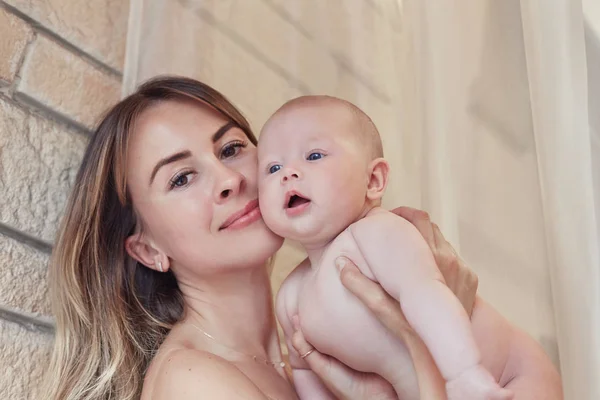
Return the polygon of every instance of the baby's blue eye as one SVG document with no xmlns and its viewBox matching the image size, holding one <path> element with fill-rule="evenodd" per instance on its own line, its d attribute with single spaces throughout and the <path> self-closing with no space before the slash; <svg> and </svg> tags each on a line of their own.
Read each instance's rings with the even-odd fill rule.
<svg viewBox="0 0 600 400">
<path fill-rule="evenodd" d="M 276 165 L 272 165 L 269 169 L 269 173 L 272 174 L 280 170 L 281 169 L 281 165 L 277 164 Z"/>
<path fill-rule="evenodd" d="M 318 160 L 324 157 L 324 156 L 322 153 L 318 152 L 313 152 L 308 155 L 307 160 L 312 161 Z"/>
</svg>

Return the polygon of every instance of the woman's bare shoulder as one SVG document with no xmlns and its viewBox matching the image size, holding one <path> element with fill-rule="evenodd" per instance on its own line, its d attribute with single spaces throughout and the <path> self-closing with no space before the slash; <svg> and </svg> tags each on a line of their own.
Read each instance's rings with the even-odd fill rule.
<svg viewBox="0 0 600 400">
<path fill-rule="evenodd" d="M 245 376 L 235 365 L 216 355 L 203 351 L 186 348 L 173 349 L 159 358 L 156 364 L 152 365 L 146 377 L 141 400 L 158 400 L 169 399 L 188 400 L 204 398 L 266 400 L 265 396 L 250 379 Z"/>
</svg>

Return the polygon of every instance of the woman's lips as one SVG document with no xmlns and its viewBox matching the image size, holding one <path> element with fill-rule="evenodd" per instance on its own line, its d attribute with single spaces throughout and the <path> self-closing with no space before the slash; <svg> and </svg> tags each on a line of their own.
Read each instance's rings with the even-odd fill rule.
<svg viewBox="0 0 600 400">
<path fill-rule="evenodd" d="M 219 229 L 220 231 L 227 229 L 229 230 L 234 229 L 240 229 L 245 227 L 260 219 L 261 215 L 258 200 L 252 200 L 241 210 L 235 213 L 226 220 Z"/>
</svg>

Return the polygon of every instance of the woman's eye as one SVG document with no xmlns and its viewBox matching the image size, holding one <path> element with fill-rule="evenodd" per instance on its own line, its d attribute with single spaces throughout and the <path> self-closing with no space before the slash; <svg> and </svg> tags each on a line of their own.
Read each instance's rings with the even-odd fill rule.
<svg viewBox="0 0 600 400">
<path fill-rule="evenodd" d="M 183 173 L 174 177 L 171 181 L 170 184 L 170 189 L 172 189 L 176 187 L 183 187 L 187 185 L 189 183 L 190 177 L 192 174 L 192 172 L 186 172 L 188 173 Z"/>
<path fill-rule="evenodd" d="M 281 165 L 277 164 L 276 165 L 272 165 L 269 169 L 269 173 L 272 174 L 280 170 L 281 169 Z"/>
<path fill-rule="evenodd" d="M 308 155 L 307 160 L 312 161 L 318 160 L 324 157 L 324 154 L 319 152 L 313 152 Z"/>
<path fill-rule="evenodd" d="M 229 143 L 225 145 L 221 151 L 220 157 L 223 159 L 231 158 L 237 156 L 241 150 L 241 149 L 246 147 L 247 146 L 247 142 L 237 141 Z"/>
</svg>

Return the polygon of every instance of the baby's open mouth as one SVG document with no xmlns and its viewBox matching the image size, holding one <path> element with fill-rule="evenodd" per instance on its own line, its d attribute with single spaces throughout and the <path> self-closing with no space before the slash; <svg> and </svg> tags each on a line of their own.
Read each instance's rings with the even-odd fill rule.
<svg viewBox="0 0 600 400">
<path fill-rule="evenodd" d="M 288 200 L 286 204 L 286 208 L 295 208 L 303 205 L 310 202 L 310 199 L 304 197 L 297 193 L 293 193 L 288 195 Z"/>
</svg>

